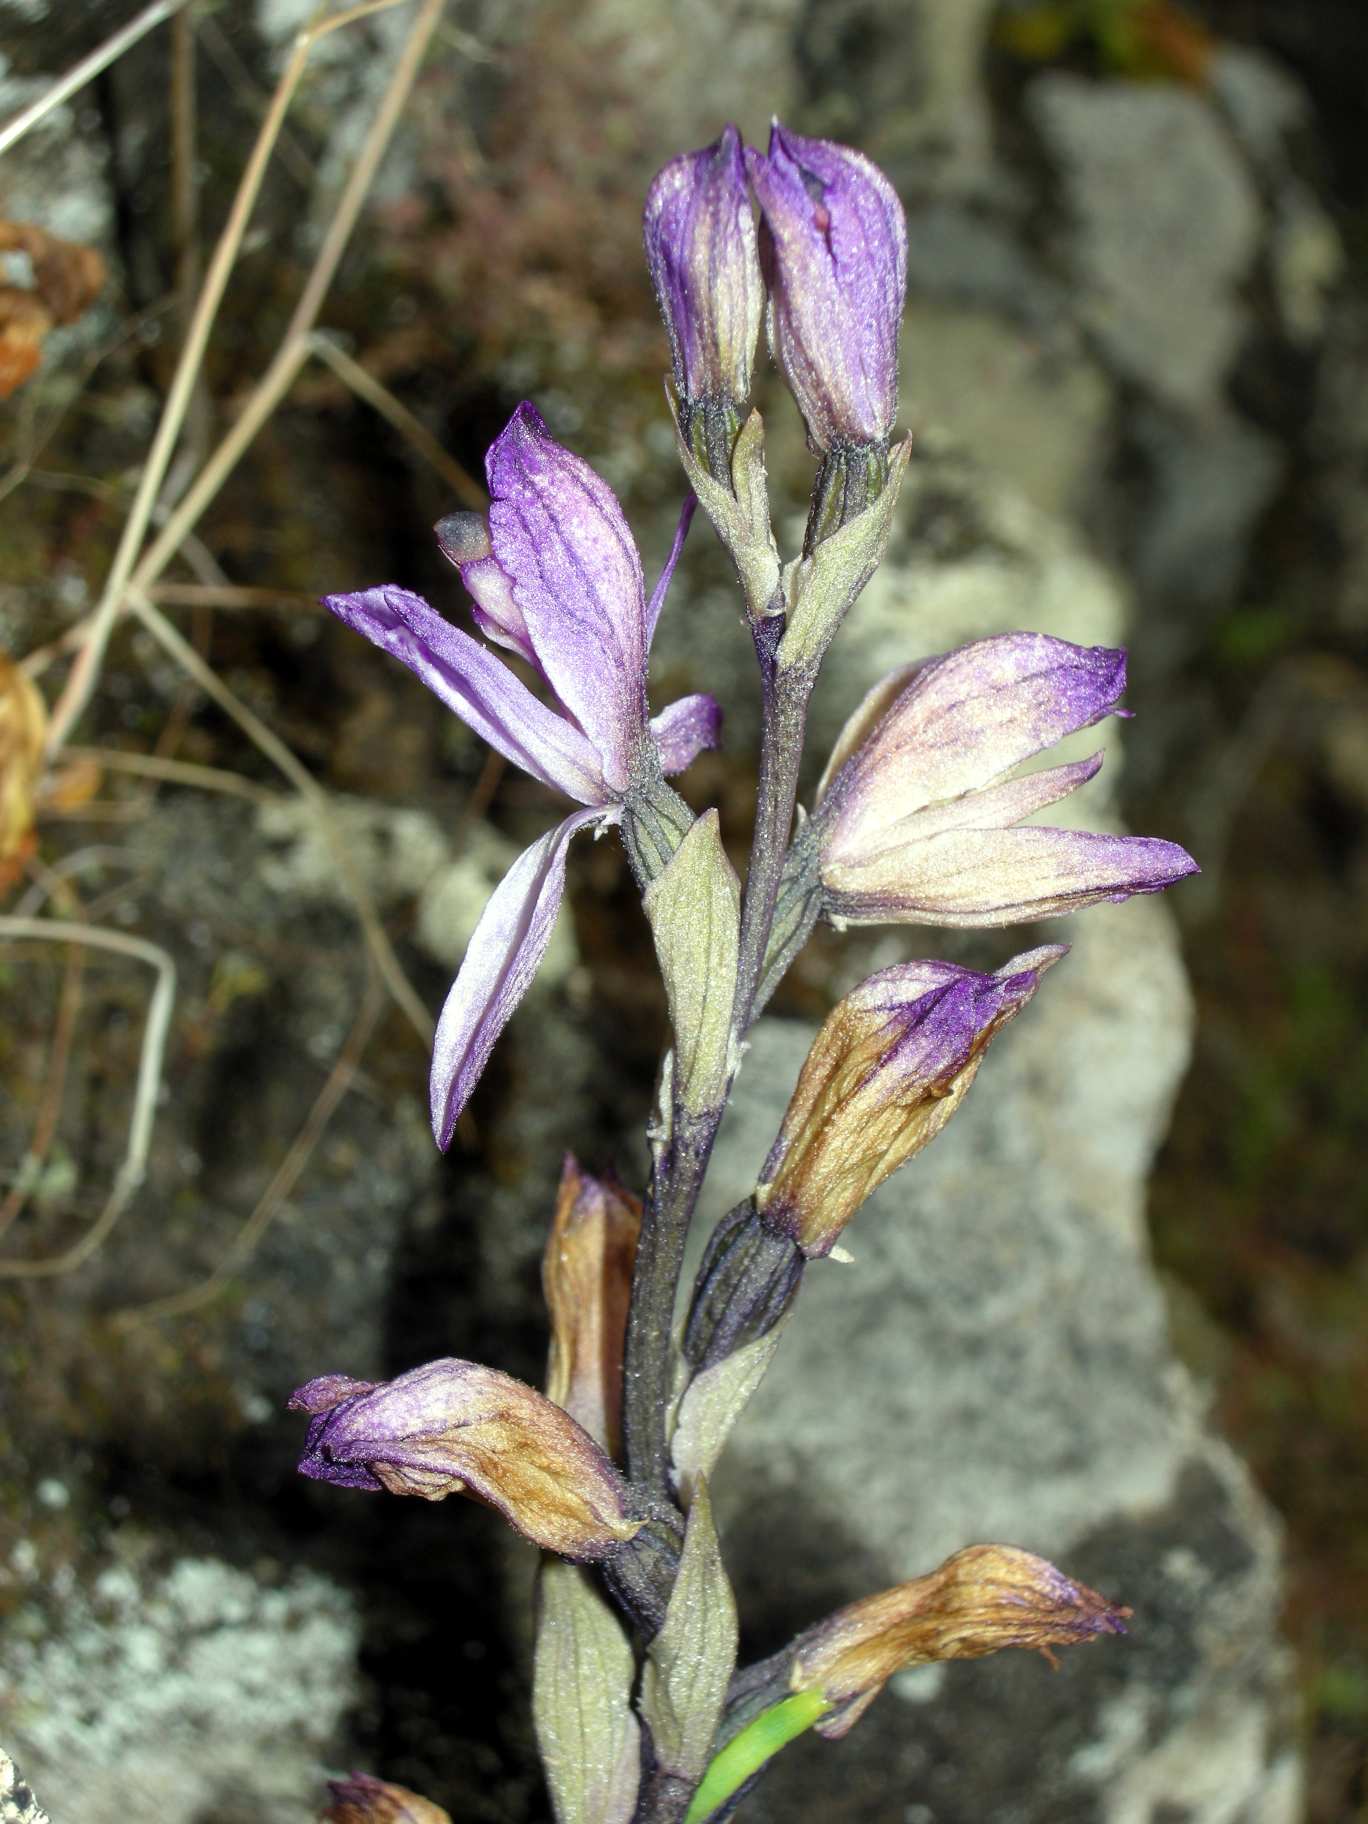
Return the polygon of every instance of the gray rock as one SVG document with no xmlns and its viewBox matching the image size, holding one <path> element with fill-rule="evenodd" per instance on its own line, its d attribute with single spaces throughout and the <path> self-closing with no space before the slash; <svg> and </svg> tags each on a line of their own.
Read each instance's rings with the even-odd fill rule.
<svg viewBox="0 0 1368 1824">
<path fill-rule="evenodd" d="M 828 0 L 822 7 L 809 9 L 800 29 L 800 59 L 811 88 L 810 107 L 813 131 L 863 144 L 898 177 L 954 193 L 982 190 L 992 179 L 992 119 L 982 71 L 995 0 L 846 0 Z"/>
<path fill-rule="evenodd" d="M 1080 307 L 1086 322 L 1117 370 L 1174 404 L 1196 408 L 1216 396 L 1248 326 L 1237 289 L 1255 258 L 1262 228 L 1262 209 L 1254 183 L 1222 121 L 1205 98 L 1177 87 L 1097 85 L 1062 73 L 1038 77 L 1028 90 L 1028 109 L 1060 170 L 1067 204 L 1074 218 L 1072 259 L 1084 291 Z"/>
<path fill-rule="evenodd" d="M 1135 558 L 1138 581 L 1155 596 L 1187 604 L 1219 605 L 1227 601 L 1238 582 L 1259 519 L 1281 484 L 1288 464 L 1284 450 L 1272 438 L 1232 412 L 1216 409 L 1195 422 L 1155 407 L 1136 409 L 1129 428 L 1151 468 L 1154 483 L 1137 536 Z M 1193 623 L 1170 617 L 1154 631 L 1157 644 L 1146 661 L 1183 652 L 1195 633 Z"/>
<path fill-rule="evenodd" d="M 921 434 L 928 426 L 946 432 L 971 455 L 1018 488 L 1027 500 L 1045 512 L 1077 519 L 1095 488 L 1109 450 L 1114 391 L 1104 370 L 1084 353 L 1043 343 L 1040 334 L 996 309 L 914 299 L 905 313 L 902 362 L 911 424 Z"/>
<path fill-rule="evenodd" d="M 6 1627 L 6 1733 L 34 1781 L 63 1816 L 89 1824 L 125 1824 L 132 1815 L 169 1821 L 211 1816 L 228 1824 L 296 1824 L 304 1817 L 344 1715 L 357 1696 L 355 1660 L 361 1625 L 350 1597 L 325 1578 L 303 1570 L 270 1579 L 213 1559 L 183 1557 L 162 1575 L 113 1562 L 87 1595 L 75 1589 L 25 1591 Z M 54 1594 L 61 1597 L 63 1629 L 53 1634 L 45 1608 Z M 6 1582 L 26 1583 L 22 1563 L 8 1568 Z"/>
</svg>

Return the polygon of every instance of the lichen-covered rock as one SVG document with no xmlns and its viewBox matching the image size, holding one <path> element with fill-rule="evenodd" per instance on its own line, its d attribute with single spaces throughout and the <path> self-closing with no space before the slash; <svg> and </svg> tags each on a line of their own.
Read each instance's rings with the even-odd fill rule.
<svg viewBox="0 0 1368 1824">
<path fill-rule="evenodd" d="M 183 1558 L 162 1574 L 113 1562 L 85 1593 L 60 1580 L 58 1589 L 27 1588 L 22 1563 L 5 1580 L 21 1584 L 20 1601 L 8 1620 L 4 1676 L 0 1688 L 0 1727 L 57 1816 L 91 1824 L 127 1824 L 131 1816 L 170 1821 L 210 1816 L 224 1824 L 298 1824 L 348 1708 L 355 1700 L 359 1620 L 351 1598 L 328 1579 L 305 1570 L 265 1577 L 212 1558 Z"/>
</svg>

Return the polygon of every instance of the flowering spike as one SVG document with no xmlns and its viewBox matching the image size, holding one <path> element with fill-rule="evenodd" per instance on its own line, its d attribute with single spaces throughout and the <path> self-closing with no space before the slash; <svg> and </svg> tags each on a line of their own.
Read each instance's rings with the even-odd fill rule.
<svg viewBox="0 0 1368 1824">
<path fill-rule="evenodd" d="M 815 1040 L 786 1113 L 755 1200 L 765 1226 L 790 1238 L 809 1258 L 828 1254 L 866 1197 L 937 1135 L 963 1099 L 993 1038 L 1033 997 L 1042 974 L 1066 952 L 1057 944 L 1022 954 L 990 976 L 944 962 L 919 962 L 895 966 L 872 975 L 833 1010 Z"/>
<path fill-rule="evenodd" d="M 932 1573 L 847 1606 L 808 1631 L 795 1644 L 789 1681 L 792 1691 L 818 1691 L 834 1709 L 815 1725 L 829 1739 L 846 1734 L 893 1674 L 906 1667 L 953 1659 L 977 1658 L 1014 1646 L 1047 1652 L 1051 1646 L 1081 1644 L 1104 1634 L 1124 1634 L 1131 1613 L 1064 1575 L 1048 1561 L 1009 1545 L 976 1545 L 955 1553 Z"/>
<path fill-rule="evenodd" d="M 1019 777 L 1007 777 L 1015 767 L 1062 737 L 1115 713 L 1125 685 L 1125 653 L 1107 648 L 1084 648 L 1042 635 L 1018 632 L 979 641 L 886 678 L 870 692 L 843 731 L 819 789 L 814 822 L 826 912 L 838 923 L 914 922 L 959 926 L 993 926 L 1075 910 L 1090 904 L 1161 889 L 1197 870 L 1187 852 L 1171 842 L 1040 827 L 1012 828 L 1019 820 L 1074 791 L 1098 770 L 1101 756 Z"/>
<path fill-rule="evenodd" d="M 845 146 L 800 136 L 774 121 L 767 155 L 747 151 L 748 170 L 764 217 L 763 251 L 771 293 L 770 333 L 773 350 L 801 410 L 813 448 L 827 455 L 841 445 L 883 445 L 892 430 L 898 403 L 898 335 L 905 296 L 907 249 L 904 210 L 886 177 L 863 155 Z"/>
<path fill-rule="evenodd" d="M 439 1500 L 465 1492 L 493 1507 L 535 1544 L 577 1561 L 608 1558 L 635 1535 L 640 1524 L 629 1516 L 627 1488 L 599 1445 L 557 1405 L 510 1376 L 478 1364 L 447 1357 L 359 1393 L 344 1394 L 328 1409 L 318 1405 L 319 1380 L 306 1384 L 289 1403 L 312 1413 L 300 1468 L 303 1475 L 342 1486 Z"/>
</svg>

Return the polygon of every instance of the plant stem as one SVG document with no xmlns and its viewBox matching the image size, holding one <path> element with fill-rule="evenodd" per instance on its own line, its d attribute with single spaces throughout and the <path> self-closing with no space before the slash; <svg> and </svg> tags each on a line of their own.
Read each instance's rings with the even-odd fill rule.
<svg viewBox="0 0 1368 1824">
<path fill-rule="evenodd" d="M 628 1473 L 635 1487 L 651 1497 L 674 1501 L 668 1478 L 666 1416 L 672 1388 L 673 1325 L 677 1288 L 687 1235 L 722 1112 L 722 1106 L 695 1117 L 675 1108 L 671 1135 L 659 1151 L 643 1215 L 632 1288 L 624 1364 L 624 1435 Z"/>
<path fill-rule="evenodd" d="M 758 623 L 754 638 L 761 670 L 763 701 L 763 733 L 754 830 L 741 924 L 733 1029 L 738 1039 L 747 1031 L 754 1013 L 794 816 L 808 705 L 816 674 L 804 666 L 781 670 L 773 657 L 783 626 L 782 616 Z"/>
<path fill-rule="evenodd" d="M 672 1344 L 677 1289 L 686 1240 L 726 1101 L 725 1096 L 716 1108 L 692 1115 L 675 1106 L 670 1134 L 658 1152 L 643 1219 L 631 1299 L 624 1372 L 624 1430 L 628 1475 L 644 1494 L 670 1500 L 666 1419 L 672 1386 Z M 764 714 L 754 837 L 742 914 L 732 1025 L 738 1036 L 745 1032 L 756 1004 L 795 807 L 806 714 L 814 676 L 805 670 L 780 671 L 773 658 L 784 623 L 777 615 L 759 624 L 754 638 L 761 671 Z"/>
</svg>

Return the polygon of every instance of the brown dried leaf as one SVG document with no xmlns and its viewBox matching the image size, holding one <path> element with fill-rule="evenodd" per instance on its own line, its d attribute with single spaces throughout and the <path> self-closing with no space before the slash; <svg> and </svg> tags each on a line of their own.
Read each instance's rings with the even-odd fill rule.
<svg viewBox="0 0 1368 1824">
<path fill-rule="evenodd" d="M 9 890 L 33 846 L 34 798 L 40 773 L 47 722 L 46 706 L 35 686 L 11 659 L 0 653 L 0 892 Z"/>
</svg>

